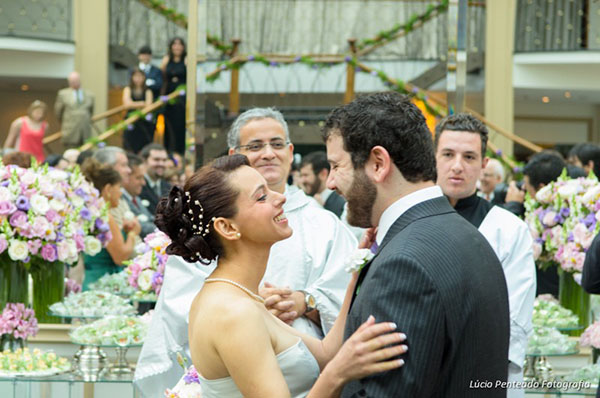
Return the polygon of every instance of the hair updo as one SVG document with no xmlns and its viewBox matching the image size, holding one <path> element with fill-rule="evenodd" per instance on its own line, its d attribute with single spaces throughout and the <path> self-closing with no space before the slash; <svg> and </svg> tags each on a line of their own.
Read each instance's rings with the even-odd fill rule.
<svg viewBox="0 0 600 398">
<path fill-rule="evenodd" d="M 81 171 L 87 180 L 90 181 L 99 192 L 107 185 L 113 185 L 121 182 L 121 176 L 112 166 L 101 163 L 97 160 L 90 157 L 85 160 L 81 168 Z"/>
<path fill-rule="evenodd" d="M 180 256 L 189 262 L 199 261 L 206 265 L 219 256 L 223 256 L 224 248 L 219 238 L 214 232 L 212 217 L 232 218 L 237 212 L 236 201 L 240 192 L 228 182 L 229 174 L 244 165 L 249 166 L 249 162 L 245 155 L 237 154 L 218 158 L 208 165 L 204 166 L 188 179 L 182 189 L 176 186 L 172 188 L 168 196 L 161 199 L 157 206 L 155 221 L 156 226 L 162 231 L 168 235 L 172 242 L 167 248 L 167 254 Z"/>
</svg>

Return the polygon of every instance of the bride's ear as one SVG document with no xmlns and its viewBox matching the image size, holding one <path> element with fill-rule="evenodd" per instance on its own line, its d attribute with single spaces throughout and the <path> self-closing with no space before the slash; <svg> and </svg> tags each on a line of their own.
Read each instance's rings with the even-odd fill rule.
<svg viewBox="0 0 600 398">
<path fill-rule="evenodd" d="M 215 219 L 213 223 L 213 227 L 216 233 L 220 235 L 224 240 L 232 241 L 240 239 L 241 235 L 238 228 L 236 224 L 227 218 L 220 217 Z"/>
</svg>

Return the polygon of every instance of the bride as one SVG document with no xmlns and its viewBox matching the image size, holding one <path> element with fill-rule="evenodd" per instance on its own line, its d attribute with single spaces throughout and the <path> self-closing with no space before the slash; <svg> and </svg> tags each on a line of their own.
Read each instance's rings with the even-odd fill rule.
<svg viewBox="0 0 600 398">
<path fill-rule="evenodd" d="M 173 240 L 166 252 L 183 257 L 188 262 L 218 260 L 218 265 L 195 298 L 190 309 L 189 322 L 190 349 L 193 363 L 198 372 L 203 397 L 338 397 L 343 385 L 349 381 L 402 366 L 405 361 L 397 358 L 408 349 L 400 344 L 406 337 L 395 331 L 396 325 L 392 323 L 376 323 L 372 316 L 343 344 L 343 329 L 356 279 L 356 274 L 349 285 L 341 312 L 332 329 L 322 341 L 300 333 L 277 318 L 265 307 L 263 298 L 258 295 L 259 284 L 265 272 L 271 246 L 276 242 L 288 238 L 292 233 L 283 212 L 284 195 L 269 190 L 261 174 L 250 167 L 246 156 L 238 154 L 217 159 L 187 180 L 183 190 L 174 186 L 167 198 L 162 199 L 157 209 L 156 225 Z"/>
</svg>

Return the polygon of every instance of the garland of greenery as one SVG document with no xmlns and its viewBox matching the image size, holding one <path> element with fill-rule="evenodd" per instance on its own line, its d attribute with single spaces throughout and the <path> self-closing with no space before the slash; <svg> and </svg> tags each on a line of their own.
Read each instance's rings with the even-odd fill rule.
<svg viewBox="0 0 600 398">
<path fill-rule="evenodd" d="M 150 8 L 164 16 L 169 20 L 185 28 L 187 28 L 188 21 L 187 16 L 170 7 L 168 7 L 164 1 L 160 0 L 137 0 L 146 6 Z"/>
<path fill-rule="evenodd" d="M 442 0 L 439 4 L 435 5 L 433 4 L 429 5 L 424 13 L 420 15 L 413 14 L 407 22 L 403 24 L 396 24 L 391 29 L 378 32 L 378 33 L 374 38 L 361 40 L 356 46 L 360 50 L 368 46 L 373 46 L 388 42 L 395 39 L 395 36 L 402 31 L 405 33 L 409 33 L 414 29 L 414 25 L 419 22 L 423 23 L 433 18 L 436 14 L 440 14 L 448 9 L 449 0 Z"/>
<path fill-rule="evenodd" d="M 206 35 L 207 41 L 207 43 L 211 45 L 222 53 L 226 54 L 230 53 L 233 49 L 233 45 L 229 44 L 225 44 L 221 39 L 216 36 L 212 35 L 211 35 L 208 31 Z"/>
</svg>

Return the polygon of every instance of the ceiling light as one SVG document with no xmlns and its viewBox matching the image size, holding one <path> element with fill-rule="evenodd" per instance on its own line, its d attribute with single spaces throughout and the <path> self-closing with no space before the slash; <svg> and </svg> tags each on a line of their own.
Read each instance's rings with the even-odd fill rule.
<svg viewBox="0 0 600 398">
<path fill-rule="evenodd" d="M 567 99 L 571 98 L 571 94 L 570 91 L 565 91 L 564 95 L 566 99 L 567 97 Z"/>
<path fill-rule="evenodd" d="M 20 88 L 23 91 L 27 91 L 29 90 L 29 86 L 26 84 L 22 84 Z"/>
<path fill-rule="evenodd" d="M 547 96 L 543 96 L 542 98 L 542 102 L 545 103 L 549 103 L 550 101 L 549 97 Z"/>
</svg>

